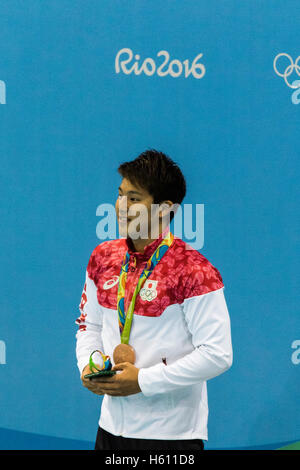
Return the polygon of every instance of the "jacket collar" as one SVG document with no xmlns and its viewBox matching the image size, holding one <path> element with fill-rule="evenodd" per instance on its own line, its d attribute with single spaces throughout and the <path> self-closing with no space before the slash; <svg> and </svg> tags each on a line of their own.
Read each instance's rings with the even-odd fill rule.
<svg viewBox="0 0 300 470">
<path fill-rule="evenodd" d="M 126 238 L 125 242 L 127 250 L 130 256 L 136 257 L 139 260 L 149 259 L 152 255 L 163 239 L 167 234 L 170 229 L 170 226 L 168 225 L 159 236 L 158 238 L 149 243 L 144 247 L 143 252 L 138 252 L 133 250 L 135 250 L 132 239 L 129 237 Z"/>
</svg>

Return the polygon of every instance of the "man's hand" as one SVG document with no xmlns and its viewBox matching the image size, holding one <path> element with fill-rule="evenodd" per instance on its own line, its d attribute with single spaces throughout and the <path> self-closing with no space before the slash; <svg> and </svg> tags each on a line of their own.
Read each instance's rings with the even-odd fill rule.
<svg viewBox="0 0 300 470">
<path fill-rule="evenodd" d="M 95 381 L 95 379 L 91 380 L 88 378 L 84 378 L 85 375 L 92 373 L 88 364 L 83 370 L 81 377 L 82 383 L 84 387 L 85 387 L 92 392 L 98 394 L 98 395 L 102 395 L 105 393 L 100 393 L 100 390 L 98 386 Z M 100 368 L 100 366 L 96 364 L 96 366 Z"/>
<path fill-rule="evenodd" d="M 118 374 L 118 373 L 110 377 L 97 377 L 91 380 L 87 379 L 84 379 L 84 375 L 90 373 L 89 366 L 86 366 L 83 371 L 81 378 L 84 386 L 97 395 L 102 395 L 107 394 L 113 396 L 127 396 L 141 392 L 138 382 L 138 375 L 139 369 L 129 362 L 114 365 L 111 370 L 122 370 L 122 372 Z"/>
</svg>

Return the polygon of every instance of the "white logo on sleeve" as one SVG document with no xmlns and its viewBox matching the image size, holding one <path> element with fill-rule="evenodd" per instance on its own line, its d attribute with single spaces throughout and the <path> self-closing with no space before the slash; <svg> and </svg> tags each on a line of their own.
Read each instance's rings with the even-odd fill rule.
<svg viewBox="0 0 300 470">
<path fill-rule="evenodd" d="M 103 289 L 105 289 L 106 290 L 111 288 L 115 286 L 119 281 L 119 276 L 116 275 L 112 277 L 114 278 L 107 281 L 103 284 Z"/>
<path fill-rule="evenodd" d="M 157 292 L 156 288 L 158 281 L 152 280 L 146 280 L 143 288 L 141 289 L 140 294 L 139 294 L 143 301 L 144 300 L 151 301 L 157 297 Z"/>
</svg>

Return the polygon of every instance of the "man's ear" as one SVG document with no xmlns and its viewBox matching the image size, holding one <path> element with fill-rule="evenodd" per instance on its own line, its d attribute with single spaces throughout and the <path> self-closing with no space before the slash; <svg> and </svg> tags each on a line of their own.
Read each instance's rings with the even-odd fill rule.
<svg viewBox="0 0 300 470">
<path fill-rule="evenodd" d="M 173 205 L 173 202 L 168 200 L 167 201 L 163 201 L 160 205 L 159 210 L 159 217 L 162 218 L 166 217 L 170 211 Z"/>
</svg>

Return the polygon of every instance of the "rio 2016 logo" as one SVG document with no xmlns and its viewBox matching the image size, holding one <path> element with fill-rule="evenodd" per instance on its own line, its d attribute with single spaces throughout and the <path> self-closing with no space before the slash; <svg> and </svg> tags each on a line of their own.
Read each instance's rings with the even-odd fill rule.
<svg viewBox="0 0 300 470">
<path fill-rule="evenodd" d="M 6 104 L 6 86 L 4 81 L 0 80 L 0 104 Z"/>
<path fill-rule="evenodd" d="M 157 57 L 163 57 L 164 59 L 161 63 L 157 64 L 154 59 L 148 57 L 143 60 L 140 65 L 140 55 L 135 53 L 134 57 L 135 61 L 133 63 L 133 51 L 129 48 L 124 48 L 119 50 L 115 59 L 115 72 L 119 74 L 121 69 L 124 74 L 129 74 L 134 73 L 135 75 L 139 75 L 143 73 L 148 76 L 152 76 L 156 73 L 158 76 L 163 77 L 169 75 L 174 78 L 176 78 L 182 75 L 186 78 L 192 76 L 197 79 L 203 78 L 206 70 L 204 65 L 198 61 L 203 55 L 202 53 L 198 54 L 190 65 L 189 60 L 187 59 L 183 61 L 176 59 L 170 60 L 170 54 L 166 50 L 162 50 L 157 53 Z"/>
</svg>

